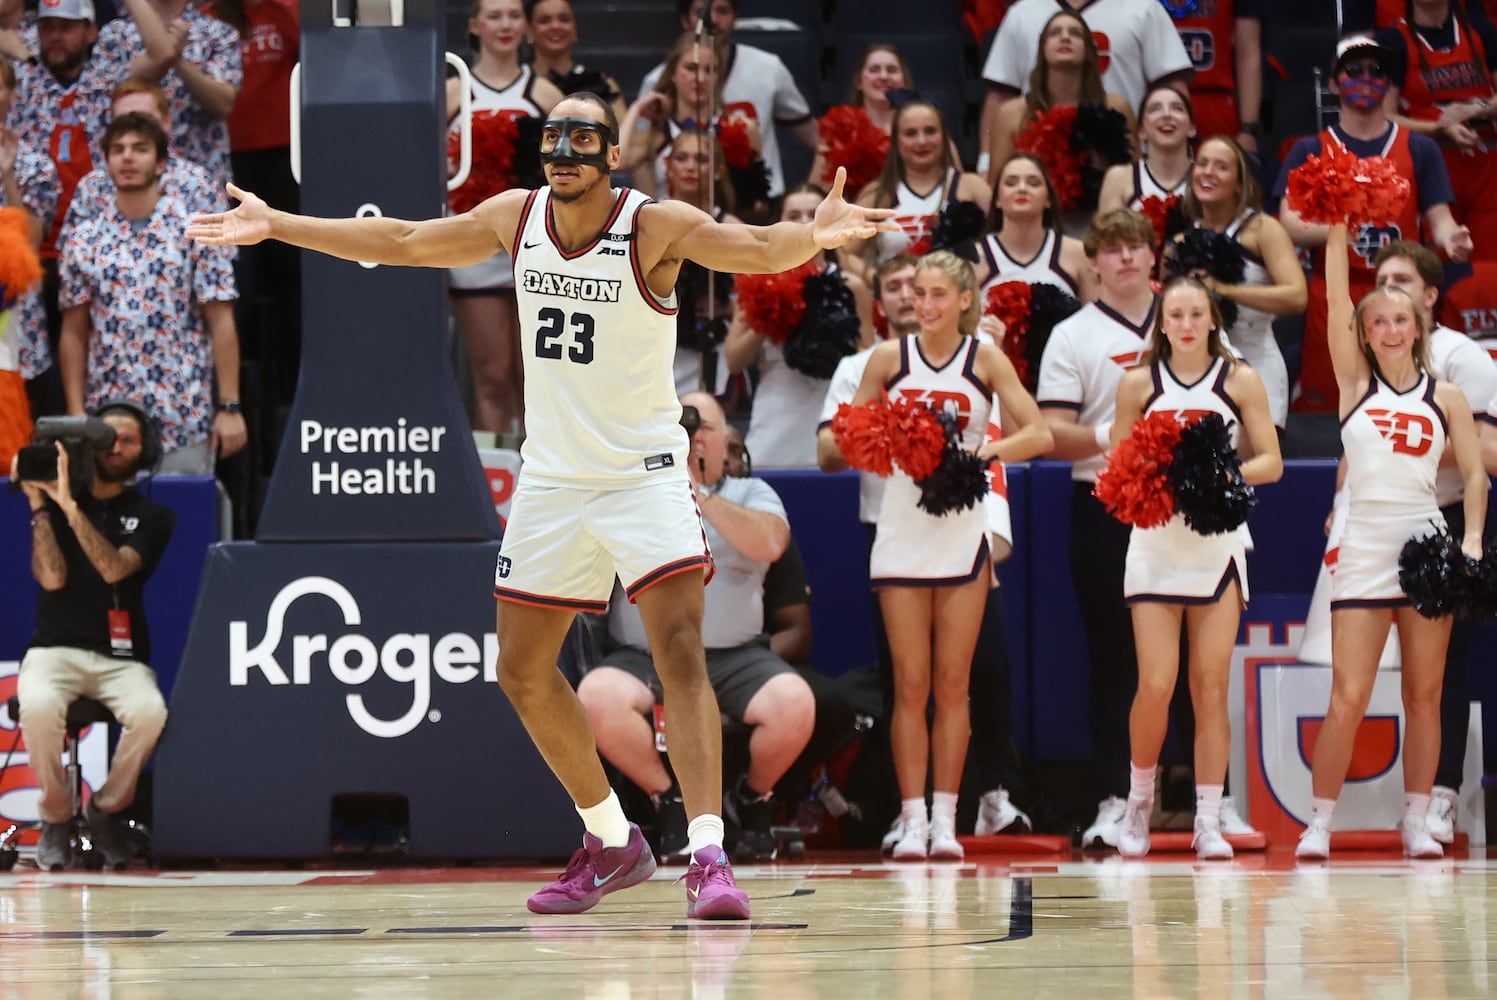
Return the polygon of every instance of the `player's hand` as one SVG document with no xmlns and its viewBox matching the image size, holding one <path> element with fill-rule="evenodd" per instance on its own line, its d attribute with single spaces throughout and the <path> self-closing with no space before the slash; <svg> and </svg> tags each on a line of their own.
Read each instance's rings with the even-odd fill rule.
<svg viewBox="0 0 1497 1000">
<path fill-rule="evenodd" d="M 271 237 L 270 207 L 257 196 L 230 183 L 226 186 L 228 194 L 241 203 L 225 213 L 193 216 L 187 231 L 187 237 L 203 244 L 217 246 L 236 245 L 253 245 Z"/>
<path fill-rule="evenodd" d="M 839 166 L 830 192 L 817 209 L 812 224 L 812 236 L 816 244 L 823 249 L 834 249 L 856 239 L 871 239 L 879 232 L 898 232 L 898 226 L 891 221 L 895 213 L 893 209 L 880 209 L 868 208 L 847 202 L 842 195 L 846 180 L 846 169 Z"/>
</svg>

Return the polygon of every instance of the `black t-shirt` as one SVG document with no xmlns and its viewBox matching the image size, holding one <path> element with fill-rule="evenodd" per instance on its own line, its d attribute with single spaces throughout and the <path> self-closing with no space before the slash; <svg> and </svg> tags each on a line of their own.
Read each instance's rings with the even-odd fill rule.
<svg viewBox="0 0 1497 1000">
<path fill-rule="evenodd" d="M 114 585 L 106 583 L 90 561 L 61 512 L 49 502 L 51 527 L 67 567 L 67 580 L 58 591 L 40 590 L 36 609 L 36 630 L 29 645 L 80 648 L 148 663 L 151 652 L 143 599 L 144 584 L 156 567 L 174 531 L 175 515 L 170 509 L 141 496 L 134 488 L 126 488 L 119 496 L 105 501 L 86 495 L 78 505 L 101 536 L 116 548 L 130 547 L 141 557 L 142 569 Z M 108 613 L 116 608 L 129 614 L 131 649 L 128 653 L 112 647 Z"/>
<path fill-rule="evenodd" d="M 763 585 L 764 599 L 764 611 L 766 619 L 774 612 L 782 608 L 799 604 L 809 604 L 811 600 L 811 589 L 808 582 L 802 557 L 792 535 L 782 556 L 768 567 Z"/>
</svg>

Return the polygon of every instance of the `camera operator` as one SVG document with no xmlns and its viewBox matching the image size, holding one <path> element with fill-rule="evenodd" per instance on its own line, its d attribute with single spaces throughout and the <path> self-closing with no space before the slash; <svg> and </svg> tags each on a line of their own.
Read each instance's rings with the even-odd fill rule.
<svg viewBox="0 0 1497 1000">
<path fill-rule="evenodd" d="M 150 467 L 160 451 L 159 433 L 145 411 L 133 403 L 109 401 L 96 413 L 115 433 L 108 450 L 89 449 L 94 467 L 89 484 L 73 494 L 69 452 L 61 441 L 52 442 L 57 452 L 56 479 L 19 481 L 31 508 L 32 570 L 41 588 L 36 607 L 36 628 L 21 663 L 17 689 L 21 704 L 21 723 L 40 790 L 38 809 L 43 826 L 36 862 L 42 870 L 60 870 L 70 863 L 71 793 L 62 761 L 68 705 L 80 695 L 96 699 L 109 709 L 124 728 L 106 782 L 95 791 L 84 812 L 92 837 L 108 868 L 125 868 L 133 853 L 119 813 L 133 802 L 140 773 L 162 730 L 168 712 L 149 662 L 150 644 L 143 603 L 144 584 L 160 560 L 174 529 L 174 514 L 126 485 L 138 471 Z M 17 478 L 19 459 L 11 465 L 12 480 Z"/>
</svg>

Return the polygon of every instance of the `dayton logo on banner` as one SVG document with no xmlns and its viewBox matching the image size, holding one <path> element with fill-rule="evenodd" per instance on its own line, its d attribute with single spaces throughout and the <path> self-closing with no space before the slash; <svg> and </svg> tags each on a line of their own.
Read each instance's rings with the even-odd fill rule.
<svg viewBox="0 0 1497 1000">
<path fill-rule="evenodd" d="M 314 675 L 325 675 L 351 690 L 344 698 L 350 720 L 364 733 L 388 740 L 414 731 L 423 721 L 440 722 L 442 713 L 432 707 L 433 679 L 447 685 L 464 686 L 480 678 L 489 683 L 496 681 L 497 637 L 491 632 L 480 635 L 454 631 L 443 634 L 393 631 L 391 622 L 367 623 L 359 603 L 347 586 L 327 577 L 312 576 L 295 579 L 283 586 L 270 602 L 263 624 L 257 624 L 253 636 L 247 620 L 228 621 L 229 683 L 232 688 L 258 684 L 294 687 L 311 686 Z M 339 628 L 287 635 L 286 618 L 293 605 L 303 601 L 334 605 Z M 405 689 L 404 706 L 393 718 L 375 712 L 364 695 L 370 684 L 379 676 Z"/>
<path fill-rule="evenodd" d="M 9 753 L 9 763 L 0 777 L 0 831 L 14 824 L 39 822 L 38 803 L 40 794 L 35 775 L 30 766 L 25 740 L 17 723 L 11 720 L 8 712 L 0 708 L 0 761 Z M 85 802 L 93 789 L 103 783 L 107 775 L 107 734 L 104 726 L 93 726 L 83 732 L 79 745 L 79 755 L 82 766 Z M 0 661 L 0 706 L 16 695 L 19 664 L 14 661 Z M 38 834 L 32 833 L 23 838 L 24 843 L 34 843 Z"/>
</svg>

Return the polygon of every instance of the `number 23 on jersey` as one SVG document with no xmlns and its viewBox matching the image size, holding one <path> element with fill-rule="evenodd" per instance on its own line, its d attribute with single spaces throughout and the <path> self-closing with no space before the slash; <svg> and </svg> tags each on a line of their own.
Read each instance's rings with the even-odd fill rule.
<svg viewBox="0 0 1497 1000">
<path fill-rule="evenodd" d="M 580 312 L 572 313 L 569 317 L 562 309 L 549 307 L 539 310 L 534 354 L 539 358 L 558 360 L 566 359 L 579 364 L 590 364 L 594 358 L 594 347 L 593 343 L 594 321 L 590 314 Z"/>
</svg>

